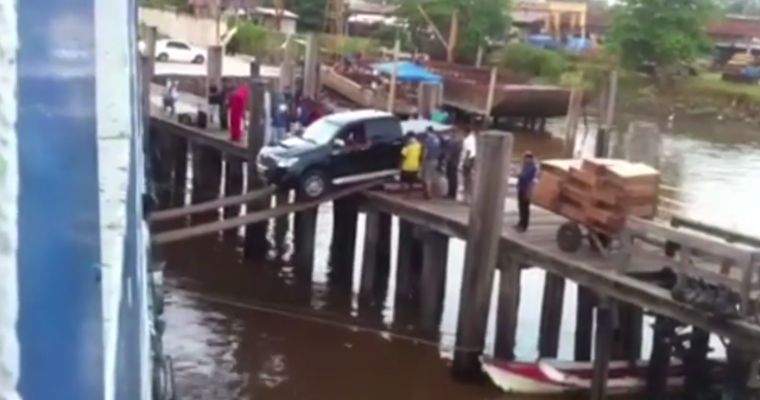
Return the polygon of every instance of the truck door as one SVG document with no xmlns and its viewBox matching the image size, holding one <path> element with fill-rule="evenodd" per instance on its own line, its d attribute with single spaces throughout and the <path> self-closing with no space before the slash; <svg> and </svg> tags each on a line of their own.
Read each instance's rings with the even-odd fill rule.
<svg viewBox="0 0 760 400">
<path fill-rule="evenodd" d="M 401 157 L 400 153 L 404 143 L 404 139 L 399 120 L 393 117 L 371 120 L 366 123 L 366 129 L 369 139 L 372 144 L 369 156 L 372 157 L 372 164 L 369 170 L 378 172 L 385 171 L 396 171 L 400 168 Z"/>
<path fill-rule="evenodd" d="M 360 142 L 366 140 L 366 133 L 363 121 L 349 125 L 342 129 L 338 136 L 339 141 L 341 145 L 333 146 L 330 163 L 333 175 L 333 183 L 337 185 L 352 183 L 364 180 L 365 174 L 371 170 L 368 159 L 370 152 L 369 148 L 362 147 Z"/>
</svg>

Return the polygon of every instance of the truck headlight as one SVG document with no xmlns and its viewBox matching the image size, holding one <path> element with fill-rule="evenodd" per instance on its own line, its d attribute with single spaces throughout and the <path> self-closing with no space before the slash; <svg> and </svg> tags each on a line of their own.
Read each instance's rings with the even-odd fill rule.
<svg viewBox="0 0 760 400">
<path fill-rule="evenodd" d="M 298 162 L 298 158 L 290 158 L 286 159 L 282 159 L 277 162 L 278 167 L 283 168 L 288 168 L 292 166 L 296 163 Z"/>
</svg>

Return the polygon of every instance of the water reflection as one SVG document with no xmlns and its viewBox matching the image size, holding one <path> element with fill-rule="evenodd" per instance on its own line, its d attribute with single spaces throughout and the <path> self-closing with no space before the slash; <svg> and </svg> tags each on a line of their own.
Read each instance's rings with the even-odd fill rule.
<svg viewBox="0 0 760 400">
<path fill-rule="evenodd" d="M 487 387 L 459 385 L 450 379 L 447 359 L 452 353 L 459 301 L 464 243 L 455 239 L 450 243 L 445 309 L 438 335 L 426 335 L 413 324 L 414 317 L 396 309 L 392 294 L 368 304 L 361 304 L 353 293 L 358 292 L 363 241 L 357 239 L 353 291 L 332 283 L 328 260 L 332 226 L 331 205 L 320 207 L 313 282 L 307 281 L 273 253 L 274 262 L 258 265 L 243 263 L 238 245 L 201 238 L 165 248 L 169 269 L 166 340 L 167 351 L 175 358 L 180 396 L 185 399 L 351 399 L 495 399 L 500 395 Z M 753 216 L 753 182 L 760 182 L 760 140 L 749 131 L 715 129 L 709 133 L 668 132 L 664 138 L 662 167 L 665 182 L 676 187 L 686 215 L 759 235 Z M 525 359 L 535 358 L 544 273 L 537 269 L 523 272 L 516 355 Z M 571 358 L 575 323 L 576 286 L 567 284 L 560 345 L 560 358 Z M 537 136 L 518 136 L 515 152 L 531 150 L 542 158 L 560 157 L 563 143 L 557 138 Z M 582 128 L 577 140 L 586 155 L 594 148 L 593 135 L 584 136 Z M 493 345 L 494 315 L 492 311 L 487 342 L 489 352 Z M 391 271 L 387 293 L 394 294 L 395 266 Z M 364 237 L 364 217 L 360 214 L 357 238 Z M 647 328 L 643 352 L 649 354 L 651 334 Z M 399 227 L 394 219 L 392 232 L 395 236 Z M 391 261 L 396 261 L 396 248 L 394 243 Z"/>
</svg>

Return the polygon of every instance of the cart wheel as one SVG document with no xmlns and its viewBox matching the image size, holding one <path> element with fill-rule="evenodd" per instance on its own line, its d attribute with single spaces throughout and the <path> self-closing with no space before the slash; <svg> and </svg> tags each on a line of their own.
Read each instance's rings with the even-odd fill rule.
<svg viewBox="0 0 760 400">
<path fill-rule="evenodd" d="M 582 244 L 583 234 L 579 225 L 572 222 L 565 222 L 557 229 L 556 240 L 557 244 L 560 250 L 567 253 L 574 253 L 578 251 Z"/>
</svg>

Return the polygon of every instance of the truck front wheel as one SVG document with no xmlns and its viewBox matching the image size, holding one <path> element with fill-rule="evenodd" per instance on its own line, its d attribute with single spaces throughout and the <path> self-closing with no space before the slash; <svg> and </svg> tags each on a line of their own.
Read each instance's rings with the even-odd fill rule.
<svg viewBox="0 0 760 400">
<path fill-rule="evenodd" d="M 299 184 L 298 191 L 302 198 L 309 199 L 315 199 L 321 197 L 328 191 L 330 184 L 327 174 L 320 170 L 316 169 L 311 169 L 303 173 L 299 180 Z"/>
</svg>

